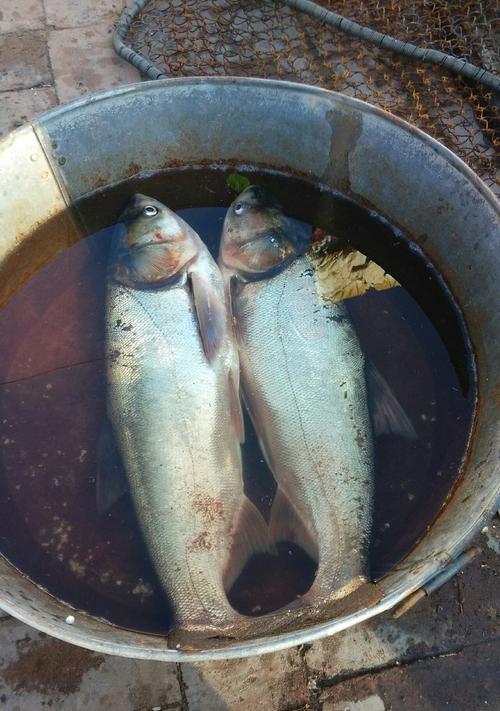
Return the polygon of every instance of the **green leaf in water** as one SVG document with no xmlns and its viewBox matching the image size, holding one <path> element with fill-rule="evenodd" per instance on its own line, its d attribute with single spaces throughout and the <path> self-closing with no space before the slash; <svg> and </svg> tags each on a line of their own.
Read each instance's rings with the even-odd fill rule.
<svg viewBox="0 0 500 711">
<path fill-rule="evenodd" d="M 232 172 L 228 177 L 226 181 L 226 185 L 233 191 L 238 194 L 241 192 L 251 184 L 248 178 L 238 173 Z"/>
</svg>

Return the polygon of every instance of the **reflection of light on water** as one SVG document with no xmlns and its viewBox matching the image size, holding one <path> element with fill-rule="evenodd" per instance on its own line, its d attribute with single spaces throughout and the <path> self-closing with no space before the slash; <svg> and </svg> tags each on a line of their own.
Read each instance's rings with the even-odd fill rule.
<svg viewBox="0 0 500 711">
<path fill-rule="evenodd" d="M 486 543 L 491 550 L 500 555 L 500 532 L 498 524 L 495 520 L 488 525 L 484 527 L 481 532 L 484 536 L 486 540 Z"/>
<path fill-rule="evenodd" d="M 142 578 L 139 578 L 138 582 L 132 590 L 132 594 L 141 598 L 144 598 L 152 596 L 154 592 L 152 587 L 149 582 L 142 580 Z"/>
<path fill-rule="evenodd" d="M 68 563 L 70 569 L 77 577 L 82 578 L 85 576 L 86 571 L 86 567 L 76 560 L 70 559 Z"/>
</svg>

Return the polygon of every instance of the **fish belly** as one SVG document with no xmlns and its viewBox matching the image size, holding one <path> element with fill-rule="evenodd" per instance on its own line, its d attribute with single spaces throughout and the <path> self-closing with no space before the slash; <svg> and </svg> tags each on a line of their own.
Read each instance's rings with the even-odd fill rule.
<svg viewBox="0 0 500 711">
<path fill-rule="evenodd" d="M 318 568 L 311 595 L 315 600 L 340 598 L 362 583 L 367 577 L 368 546 L 372 519 L 373 482 L 373 451 L 366 390 L 363 353 L 344 304 L 325 304 L 318 295 L 315 273 L 305 256 L 297 260 L 281 273 L 269 279 L 243 285 L 236 299 L 235 308 L 240 346 L 240 366 L 244 395 L 263 448 L 281 492 L 292 505 L 315 542 Z"/>
<path fill-rule="evenodd" d="M 113 284 L 108 289 L 107 322 L 108 412 L 123 460 L 138 519 L 159 579 L 172 602 L 178 627 L 191 628 L 229 625 L 237 615 L 227 601 L 223 585 L 223 571 L 228 559 L 232 525 L 243 496 L 239 442 L 231 433 L 229 418 L 227 372 L 223 353 L 210 366 L 204 355 L 189 293 L 184 287 L 153 291 L 139 291 Z"/>
</svg>

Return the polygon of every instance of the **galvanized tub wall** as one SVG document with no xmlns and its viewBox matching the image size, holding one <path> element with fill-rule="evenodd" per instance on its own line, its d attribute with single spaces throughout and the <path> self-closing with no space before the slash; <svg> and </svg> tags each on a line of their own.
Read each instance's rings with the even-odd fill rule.
<svg viewBox="0 0 500 711">
<path fill-rule="evenodd" d="M 309 177 L 372 204 L 392 222 L 401 226 L 439 269 L 463 311 L 475 351 L 479 377 L 479 404 L 473 444 L 462 482 L 436 524 L 404 560 L 380 583 L 365 605 L 349 610 L 328 622 L 277 636 L 189 654 L 167 648 L 166 640 L 155 636 L 130 632 L 74 612 L 26 580 L 5 561 L 0 561 L 0 605 L 7 611 L 33 625 L 63 639 L 104 652 L 168 660 L 236 657 L 284 648 L 330 634 L 396 605 L 461 552 L 499 502 L 498 474 L 500 383 L 497 365 L 500 359 L 500 291 L 498 284 L 500 253 L 499 207 L 493 195 L 463 163 L 434 140 L 401 121 L 359 101 L 311 87 L 263 80 L 196 79 L 149 82 L 90 97 L 47 113 L 0 143 L 0 175 L 3 183 L 0 252 L 3 259 L 17 250 L 36 225 L 64 211 L 63 206 L 141 171 L 157 171 L 167 167 L 226 162 L 271 167 Z M 60 247 L 47 243 L 44 250 L 35 249 L 30 273 Z M 13 194 L 29 196 L 22 203 L 28 213 L 19 221 L 12 210 Z M 79 236 L 67 217 L 67 243 Z M 76 615 L 76 625 L 69 627 L 64 621 L 69 611 Z M 15 181 L 18 191 L 9 189 Z"/>
</svg>

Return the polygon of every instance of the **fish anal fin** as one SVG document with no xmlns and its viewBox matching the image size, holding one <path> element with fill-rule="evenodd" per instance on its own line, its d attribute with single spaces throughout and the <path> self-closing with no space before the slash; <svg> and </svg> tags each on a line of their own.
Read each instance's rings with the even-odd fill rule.
<svg viewBox="0 0 500 711">
<path fill-rule="evenodd" d="M 386 434 L 394 434 L 409 439 L 417 439 L 417 435 L 412 423 L 393 393 L 387 382 L 375 366 L 368 360 L 366 367 L 366 377 L 372 414 L 373 431 L 376 436 Z"/>
<path fill-rule="evenodd" d="M 232 543 L 229 557 L 224 574 L 224 590 L 229 591 L 241 573 L 249 559 L 255 554 L 269 552 L 269 541 L 267 524 L 260 512 L 250 499 L 244 497 L 242 504 L 235 516 L 232 529 Z"/>
<path fill-rule="evenodd" d="M 100 431 L 98 443 L 96 478 L 96 505 L 99 514 L 104 514 L 129 490 L 125 470 L 116 443 L 111 424 L 106 417 Z"/>
<path fill-rule="evenodd" d="M 227 336 L 227 317 L 224 300 L 210 280 L 199 270 L 194 270 L 189 272 L 193 297 L 203 348 L 208 361 L 212 362 L 219 351 L 224 340 Z"/>
<path fill-rule="evenodd" d="M 294 543 L 304 550 L 313 560 L 318 561 L 318 546 L 316 537 L 304 521 L 282 488 L 278 486 L 272 505 L 269 524 L 269 538 L 271 543 L 275 544 L 281 541 L 286 541 Z"/>
</svg>

